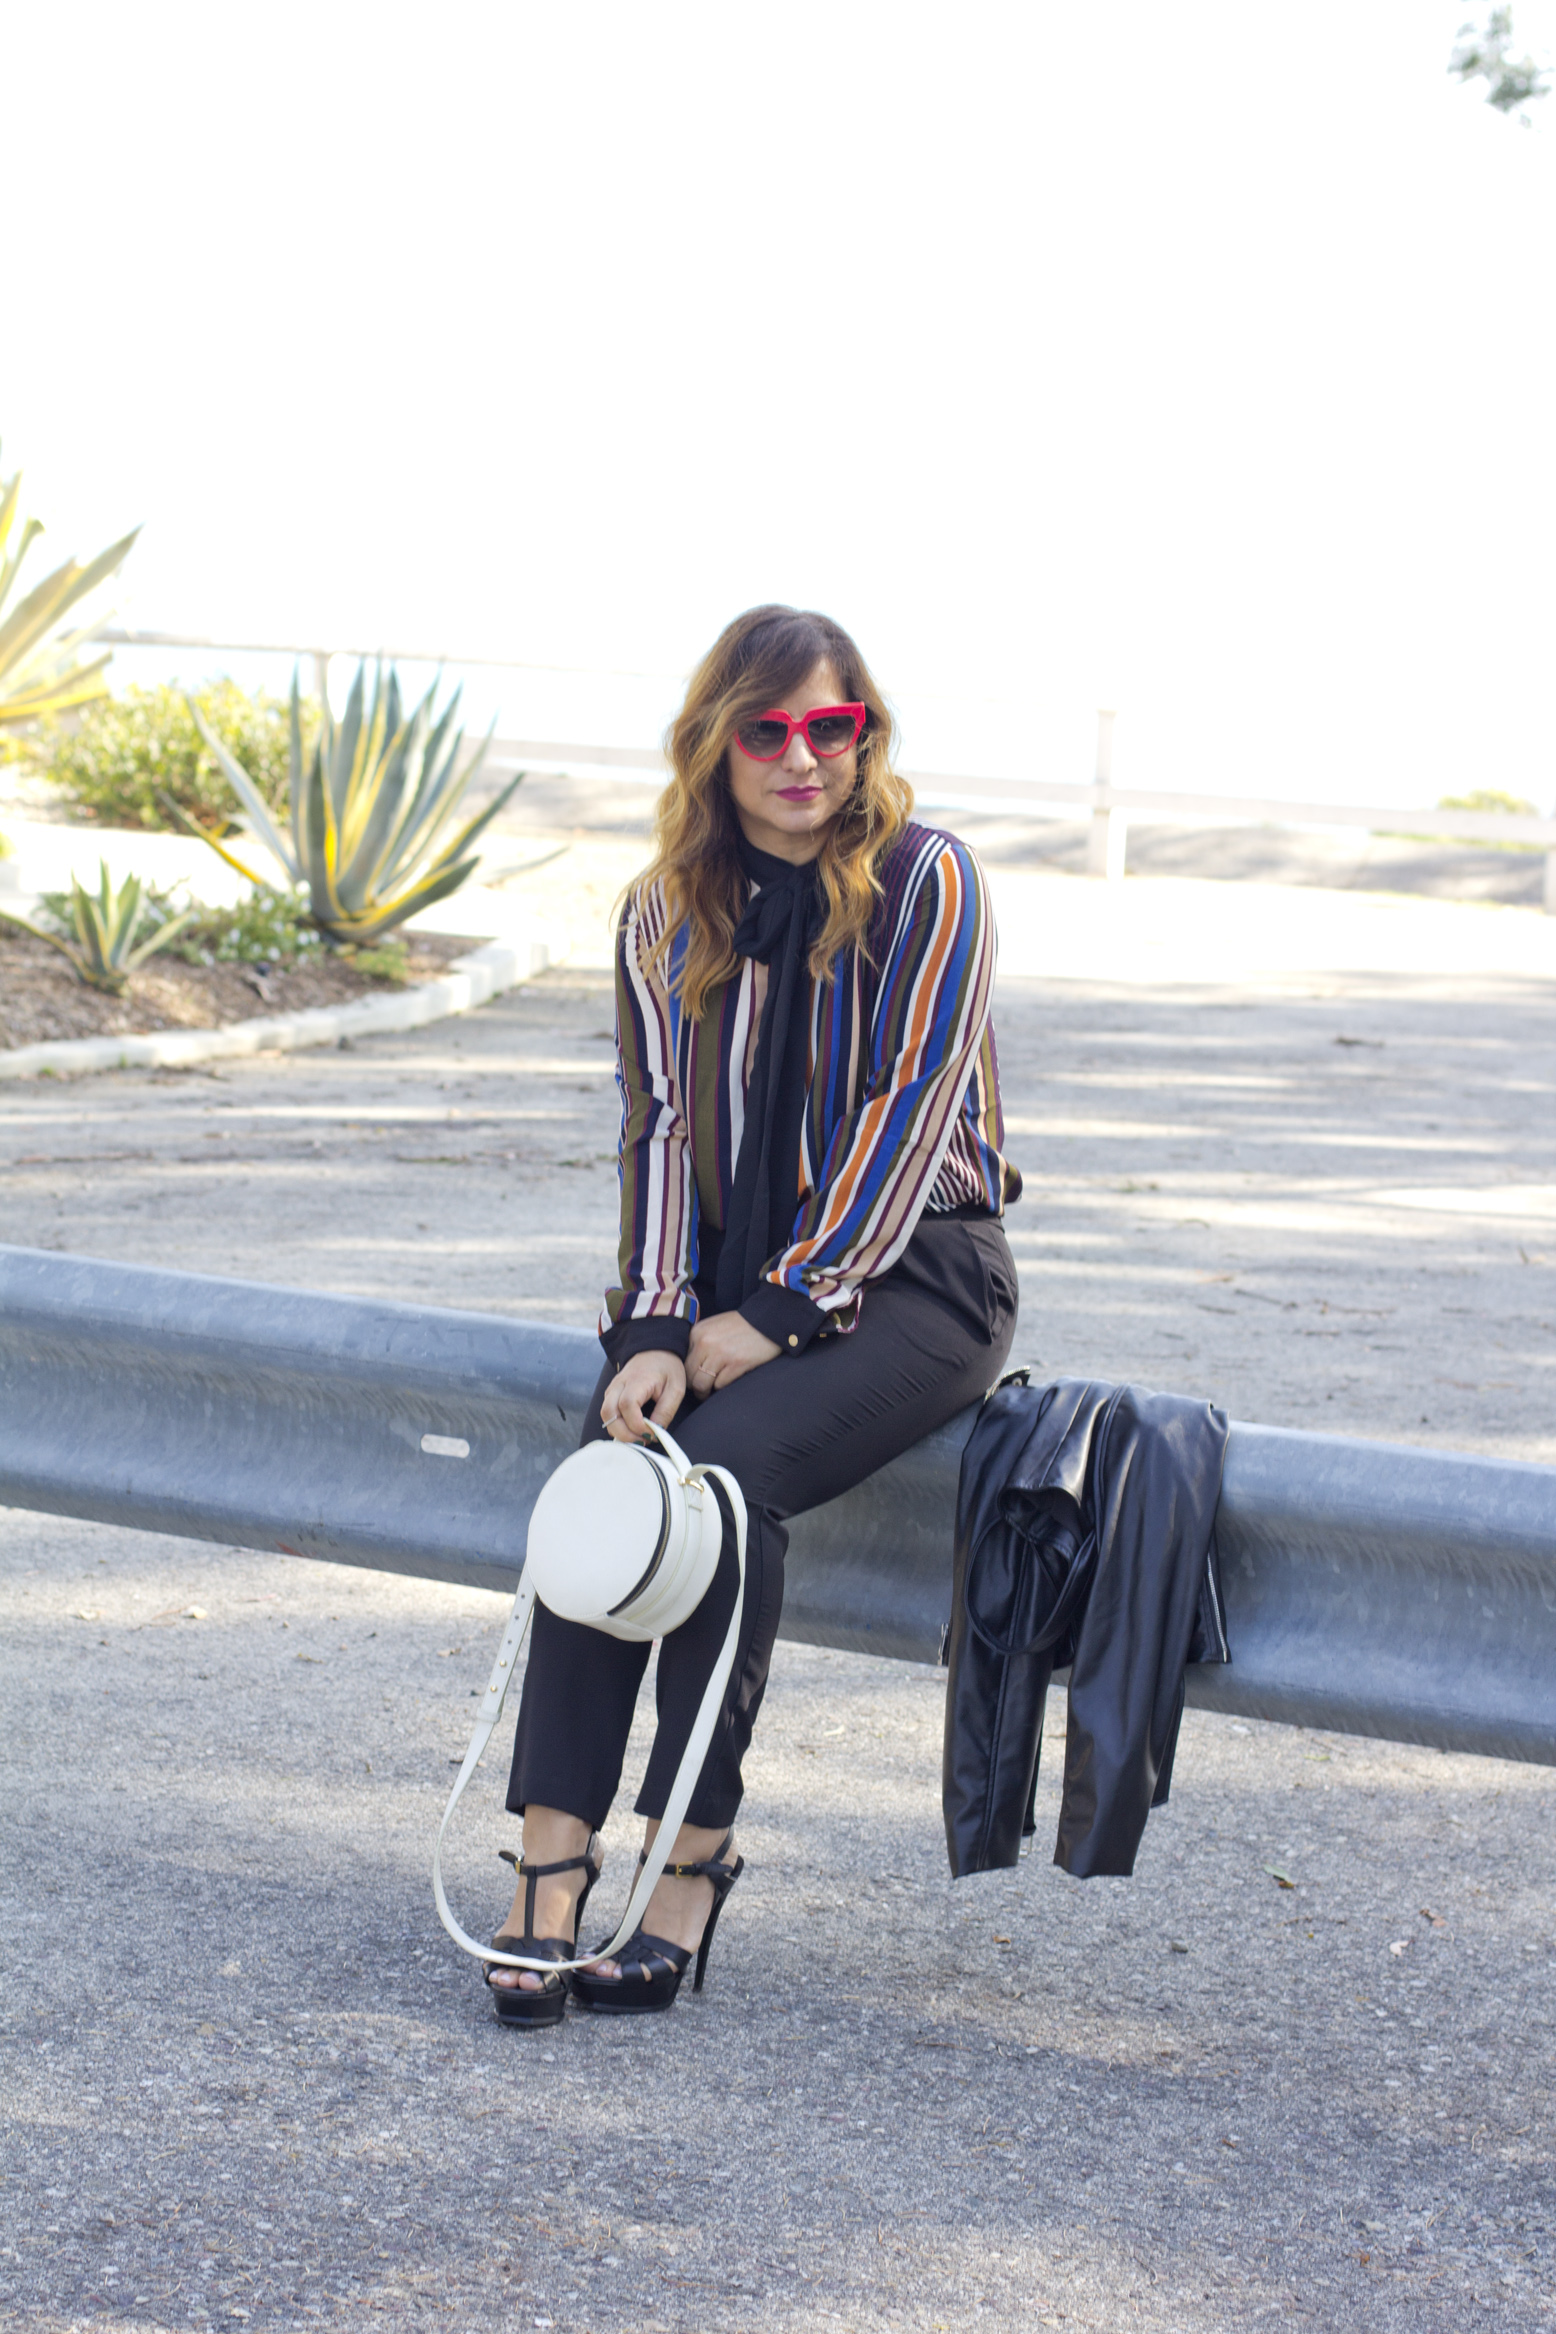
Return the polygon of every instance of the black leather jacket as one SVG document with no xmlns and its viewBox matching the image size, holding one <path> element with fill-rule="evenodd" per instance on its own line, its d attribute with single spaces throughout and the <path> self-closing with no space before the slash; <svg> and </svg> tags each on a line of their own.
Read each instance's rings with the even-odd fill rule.
<svg viewBox="0 0 1556 2334">
<path fill-rule="evenodd" d="M 1045 1696 L 1054 1671 L 1069 1665 L 1068 1736 L 1055 1862 L 1076 1877 L 1130 1874 L 1150 1808 L 1165 1804 L 1183 1705 L 1185 1662 L 1229 1660 L 1213 1534 L 1227 1431 L 1226 1415 L 1202 1401 L 1075 1379 L 1037 1388 L 1007 1380 L 989 1396 L 964 1452 L 960 1475 L 943 1767 L 943 1805 L 952 1876 L 1015 1864 L 1033 1813 Z"/>
</svg>

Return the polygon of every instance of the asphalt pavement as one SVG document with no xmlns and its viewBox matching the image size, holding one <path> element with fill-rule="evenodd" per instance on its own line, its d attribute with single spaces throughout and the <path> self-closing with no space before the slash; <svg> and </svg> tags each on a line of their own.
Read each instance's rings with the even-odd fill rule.
<svg viewBox="0 0 1556 2334">
<path fill-rule="evenodd" d="M 5 1641 L 0 2323 L 49 2333 L 171 2327 L 701 2329 L 1084 2327 L 1207 2334 L 1285 2319 L 1335 2333 L 1518 2334 L 1554 2323 L 1550 2120 L 1556 1780 L 1551 1770 L 1189 1714 L 1168 1809 L 1153 1816 L 1132 1881 L 1073 1883 L 1050 1864 L 1063 1701 L 1051 1712 L 1036 1852 L 1014 1872 L 948 1883 L 937 1808 L 941 1678 L 932 1670 L 782 1644 L 748 1773 L 744 1876 L 721 1923 L 706 1991 L 657 2021 L 569 2021 L 549 2038 L 504 2031 L 430 1908 L 430 1840 L 504 1608 L 493 1595 L 10 1512 L 0 1534 Z M 1211 1395 L 1241 1417 L 1552 1460 L 1551 996 L 1505 979 L 1458 995 L 1378 980 L 1305 994 L 1012 982 L 999 1005 L 1012 1148 L 1029 1174 L 1011 1229 L 1023 1273 L 1023 1356 Z M 6 1239 L 143 1261 L 586 1323 L 613 1245 L 608 1001 L 598 973 L 554 974 L 460 1022 L 335 1053 L 14 1088 L 0 1130 Z M 448 1880 L 477 1933 L 506 1911 L 500 1756 L 462 1809 Z M 630 1875 L 640 1725 L 596 1907 L 605 1931 Z"/>
</svg>

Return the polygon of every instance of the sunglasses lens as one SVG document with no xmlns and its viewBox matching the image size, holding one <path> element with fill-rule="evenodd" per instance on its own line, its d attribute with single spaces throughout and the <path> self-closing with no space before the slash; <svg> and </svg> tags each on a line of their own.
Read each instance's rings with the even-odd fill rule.
<svg viewBox="0 0 1556 2334">
<path fill-rule="evenodd" d="M 811 720 L 808 726 L 808 735 L 814 751 L 822 755 L 833 755 L 843 751 L 854 742 L 856 731 L 855 717 L 850 714 L 828 714 Z"/>
<path fill-rule="evenodd" d="M 777 758 L 783 751 L 787 740 L 787 724 L 778 721 L 758 718 L 742 723 L 737 730 L 738 741 L 743 750 L 754 759 L 764 760 Z"/>
</svg>

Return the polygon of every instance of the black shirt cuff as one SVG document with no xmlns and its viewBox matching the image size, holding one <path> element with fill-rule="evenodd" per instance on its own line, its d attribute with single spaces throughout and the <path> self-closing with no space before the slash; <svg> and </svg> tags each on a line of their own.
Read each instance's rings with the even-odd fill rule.
<svg viewBox="0 0 1556 2334">
<path fill-rule="evenodd" d="M 813 1339 L 829 1326 L 828 1316 L 804 1294 L 765 1280 L 739 1307 L 740 1314 L 758 1332 L 774 1341 L 783 1353 L 792 1355 L 804 1350 Z"/>
<path fill-rule="evenodd" d="M 608 1360 L 619 1367 L 639 1352 L 671 1351 L 684 1361 L 689 1349 L 691 1323 L 681 1316 L 658 1316 L 620 1321 L 601 1333 L 601 1342 Z"/>
</svg>

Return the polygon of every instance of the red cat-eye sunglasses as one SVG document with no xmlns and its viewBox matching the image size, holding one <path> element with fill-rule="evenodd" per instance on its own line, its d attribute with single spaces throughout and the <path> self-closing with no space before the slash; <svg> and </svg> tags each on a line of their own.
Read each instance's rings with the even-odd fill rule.
<svg viewBox="0 0 1556 2334">
<path fill-rule="evenodd" d="M 820 758 L 834 758 L 856 743 L 865 725 L 868 711 L 862 702 L 817 708 L 797 720 L 779 708 L 739 723 L 736 733 L 741 750 L 750 759 L 765 762 L 776 761 L 786 753 L 796 731 L 803 734 L 811 751 Z"/>
</svg>

